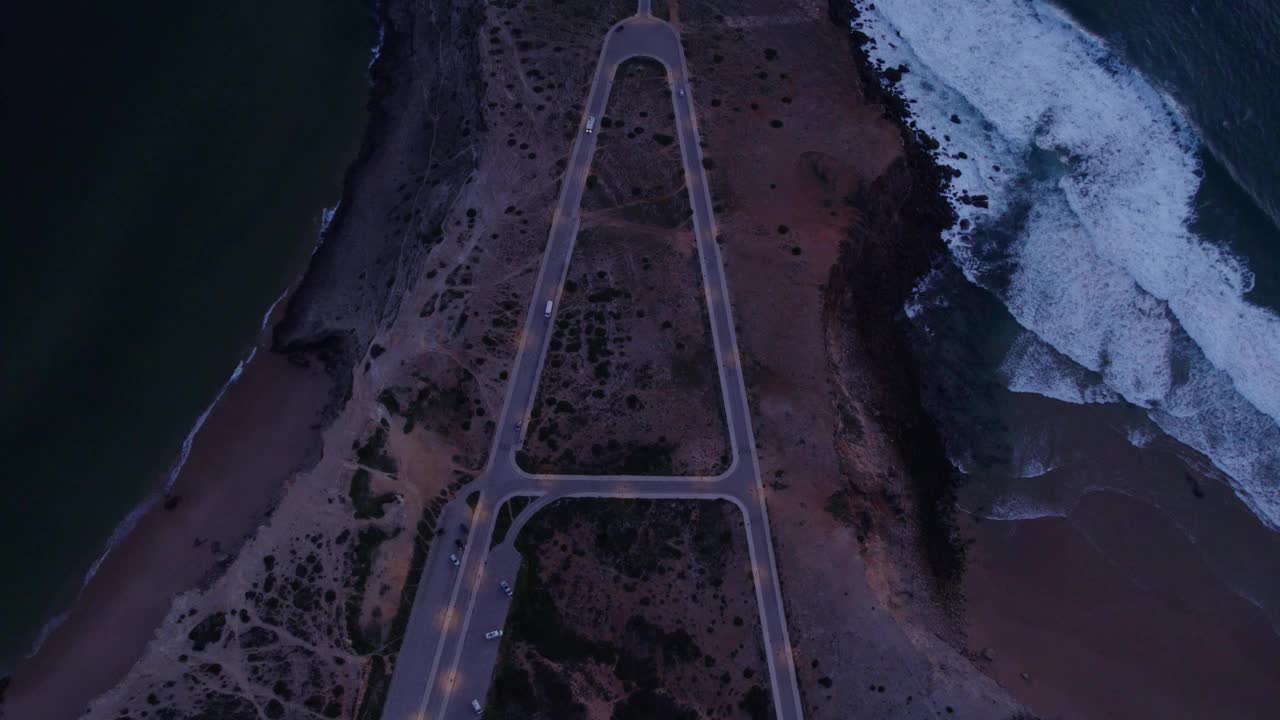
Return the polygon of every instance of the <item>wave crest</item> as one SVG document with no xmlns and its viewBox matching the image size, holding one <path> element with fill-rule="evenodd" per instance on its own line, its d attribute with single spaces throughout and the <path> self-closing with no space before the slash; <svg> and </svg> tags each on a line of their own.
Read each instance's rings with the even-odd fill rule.
<svg viewBox="0 0 1280 720">
<path fill-rule="evenodd" d="M 961 222 L 946 235 L 953 257 L 968 279 L 997 295 L 1020 325 L 1049 347 L 1014 346 L 1002 368 L 1011 388 L 1077 403 L 1122 399 L 1145 409 L 1160 429 L 1203 454 L 1232 478 L 1238 495 L 1272 528 L 1280 530 L 1280 317 L 1244 299 L 1255 279 L 1239 257 L 1191 232 L 1193 201 L 1200 185 L 1200 139 L 1176 104 L 1055 7 L 1038 0 L 881 0 L 861 3 L 857 27 L 873 39 L 867 52 L 882 66 L 907 66 L 899 85 L 920 128 L 943 143 L 938 159 L 960 171 L 951 192 Z M 987 203 L 965 202 L 975 195 L 986 195 Z M 1100 376 L 1102 387 L 1083 380 Z"/>
</svg>

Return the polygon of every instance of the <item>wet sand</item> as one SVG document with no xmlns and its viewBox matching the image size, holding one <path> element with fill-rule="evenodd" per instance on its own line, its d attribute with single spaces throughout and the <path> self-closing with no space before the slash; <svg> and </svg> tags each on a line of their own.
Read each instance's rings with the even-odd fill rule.
<svg viewBox="0 0 1280 720">
<path fill-rule="evenodd" d="M 262 348 L 216 407 L 193 443 L 189 459 L 167 498 L 160 498 L 107 558 L 71 607 L 64 623 L 51 634 L 38 653 L 17 666 L 0 712 L 3 718 L 70 718 L 78 716 L 92 698 L 114 686 L 140 656 L 176 595 L 201 584 L 266 517 L 289 475 L 313 461 L 319 450 L 319 431 L 312 428 L 328 395 L 329 381 L 322 373 L 296 366 L 283 357 Z"/>
<path fill-rule="evenodd" d="M 1280 689 L 1280 640 L 1261 610 L 1225 588 L 1194 544 L 1158 509 L 1115 492 L 1088 494 L 1070 518 L 966 522 L 965 534 L 973 538 L 965 584 L 968 643 L 980 666 L 1043 717 L 1273 718 Z M 1088 538 L 1079 526 L 1094 529 Z"/>
</svg>

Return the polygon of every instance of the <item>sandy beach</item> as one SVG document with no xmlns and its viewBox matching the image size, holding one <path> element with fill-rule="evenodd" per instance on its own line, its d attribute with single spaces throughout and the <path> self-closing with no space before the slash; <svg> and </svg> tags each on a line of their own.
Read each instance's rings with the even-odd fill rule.
<svg viewBox="0 0 1280 720">
<path fill-rule="evenodd" d="M 967 523 L 965 533 L 972 541 L 965 581 L 967 643 L 972 654 L 989 674 L 1044 717 L 1270 718 L 1274 715 L 1277 684 L 1280 680 L 1280 641 L 1271 622 L 1258 607 L 1231 591 L 1165 512 L 1123 495 L 1103 492 L 1087 496 L 1070 518 Z M 1210 486 L 1208 492 L 1225 492 L 1222 486 Z"/>
<path fill-rule="evenodd" d="M 921 396 L 930 371 L 913 352 L 903 309 L 917 282 L 946 251 L 939 234 L 956 219 L 943 194 L 949 175 L 929 154 L 936 144 L 910 126 L 908 108 L 867 61 L 847 1 L 749 0 L 729 9 L 707 2 L 668 0 L 654 9 L 682 30 L 705 151 L 805 713 L 814 720 L 949 716 L 983 718 L 1269 717 L 1280 680 L 1280 644 L 1272 622 L 1235 582 L 1271 566 L 1223 562 L 1240 543 L 1274 543 L 1243 528 L 1248 511 L 1220 482 L 1184 474 L 1180 458 L 1146 470 L 1169 483 L 1156 497 L 1105 487 L 1085 495 L 1068 517 L 983 521 L 967 499 Z M 111 553 L 39 653 L 18 667 L 0 705 L 3 718 L 134 718 L 157 704 L 192 717 L 378 717 L 439 511 L 483 469 L 546 235 L 576 114 L 604 29 L 635 9 L 632 0 L 582 0 L 532 7 L 438 0 L 380 3 L 385 34 L 373 75 L 368 127 L 328 233 L 292 294 L 274 310 L 251 362 L 210 414 L 176 483 Z M 651 283 L 634 301 L 684 313 L 678 348 L 697 347 L 700 294 L 689 245 L 667 247 L 685 223 L 677 202 L 663 232 L 635 239 L 582 233 L 581 283 Z M 579 404 L 577 418 L 627 442 L 653 443 L 658 433 L 707 431 L 695 460 L 713 468 L 725 455 L 715 436 L 714 390 L 667 398 L 638 392 L 654 405 L 640 429 L 604 422 L 631 376 Z M 650 105 L 615 105 L 602 131 L 646 123 L 654 134 L 668 89 L 657 71 Z M 629 177 L 600 182 L 633 212 L 645 183 L 663 198 L 680 194 L 680 182 Z M 637 322 L 637 364 L 669 362 L 648 340 L 662 331 Z M 670 598 L 696 595 L 694 579 L 663 577 Z M 590 718 L 610 718 L 614 688 L 593 700 Z M 663 421 L 680 402 L 707 402 L 680 423 Z M 583 384 L 570 367 L 543 377 L 566 388 Z M 595 222 L 636 230 L 596 208 Z M 656 151 L 630 169 L 662 169 Z M 1189 518 L 1206 518 L 1216 532 L 1196 534 Z M 1252 587 L 1280 598 L 1280 580 Z M 711 686 L 700 676 L 670 694 Z M 673 287 L 689 301 L 663 302 Z M 585 455 L 597 436 L 576 439 Z"/>
<path fill-rule="evenodd" d="M 479 10 L 479 5 L 432 6 L 444 24 L 414 25 L 415 7 L 390 2 L 368 134 L 326 239 L 275 329 L 273 342 L 310 370 L 264 349 L 211 416 L 173 493 L 177 505 L 149 513 L 102 569 L 65 625 L 15 677 L 7 712 L 72 716 L 96 695 L 91 717 L 117 717 L 156 694 L 166 705 L 225 716 L 307 702 L 307 709 L 371 718 L 395 654 L 396 629 L 423 537 L 441 503 L 464 486 L 490 442 L 485 409 L 501 402 L 518 318 L 546 229 L 570 120 L 546 112 L 549 101 L 573 104 L 591 70 L 600 32 L 635 6 L 622 1 L 562 9 L 577 19 Z M 937 248 L 937 226 L 949 217 L 935 193 L 939 178 L 886 112 L 866 70 L 851 60 L 843 6 L 756 1 L 728 20 L 706 3 L 668 3 L 669 17 L 683 29 L 709 159 L 719 163 L 711 178 L 741 333 L 784 590 L 822 582 L 830 592 L 787 595 L 808 709 L 816 719 L 923 707 L 990 711 L 1013 706 L 998 688 L 932 635 L 947 631 L 934 609 L 918 513 L 903 511 L 939 488 L 940 447 L 930 445 L 926 464 L 897 449 L 923 418 L 894 314 Z M 480 22 L 496 47 L 485 67 L 515 87 L 512 61 L 525 33 L 573 52 L 540 56 L 542 81 L 514 103 L 499 81 L 479 90 L 474 41 Z M 484 93 L 489 131 L 477 137 L 464 113 L 434 118 L 433 135 L 419 134 L 428 110 L 417 81 L 479 106 Z M 849 524 L 832 504 L 855 496 L 896 496 L 895 504 L 858 506 L 872 526 Z M 440 132 L 477 150 L 431 161 Z M 815 544 L 841 548 L 847 563 L 834 569 L 807 551 Z M 341 623 L 315 612 L 315 602 L 348 608 Z M 214 667 L 246 666 L 249 680 L 232 683 Z M 421 63 L 412 46 L 450 48 Z M 821 118 L 835 112 L 849 119 L 836 134 Z M 865 673 L 874 673 L 880 692 L 866 693 Z M 336 680 L 318 687 L 305 673 Z M 270 664 L 288 657 L 294 672 Z M 324 447 L 316 421 L 324 409 Z"/>
<path fill-rule="evenodd" d="M 168 610 L 173 597 L 214 577 L 243 540 L 268 514 L 291 474 L 316 460 L 318 435 L 314 426 L 327 397 L 329 380 L 321 373 L 296 366 L 282 356 L 260 347 L 253 361 L 222 398 L 195 439 L 187 462 L 168 496 L 159 497 L 120 544 L 111 551 L 68 612 L 65 620 L 48 638 L 38 653 L 17 668 L 2 709 L 6 717 L 75 717 L 90 699 L 110 688 L 135 663 Z"/>
</svg>

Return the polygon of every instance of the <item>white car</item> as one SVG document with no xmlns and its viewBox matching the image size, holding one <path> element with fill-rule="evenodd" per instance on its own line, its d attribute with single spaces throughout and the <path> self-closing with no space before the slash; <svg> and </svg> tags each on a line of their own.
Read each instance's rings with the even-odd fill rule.
<svg viewBox="0 0 1280 720">
<path fill-rule="evenodd" d="M 460 565 L 460 561 L 456 554 L 449 554 L 449 559 L 452 565 L 456 566 L 455 567 Z"/>
<path fill-rule="evenodd" d="M 476 698 L 471 701 L 471 706 L 474 712 L 478 715 L 480 715 L 482 711 L 480 703 Z"/>
<path fill-rule="evenodd" d="M 681 89 L 678 89 L 678 95 L 681 97 L 685 97 L 685 92 L 683 88 L 679 88 Z"/>
<path fill-rule="evenodd" d="M 497 629 L 485 633 L 485 640 L 493 640 L 499 638 L 503 636 L 503 629 Z"/>
<path fill-rule="evenodd" d="M 513 596 L 513 591 L 510 585 L 503 579 L 500 583 L 500 587 L 504 593 L 508 596 Z"/>
</svg>

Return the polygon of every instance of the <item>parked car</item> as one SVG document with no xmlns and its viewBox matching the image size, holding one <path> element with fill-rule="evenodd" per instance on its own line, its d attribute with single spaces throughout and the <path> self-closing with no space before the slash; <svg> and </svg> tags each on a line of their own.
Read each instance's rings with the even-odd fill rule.
<svg viewBox="0 0 1280 720">
<path fill-rule="evenodd" d="M 485 633 L 485 640 L 493 640 L 499 638 L 503 636 L 503 629 L 497 629 Z"/>
<path fill-rule="evenodd" d="M 455 567 L 460 565 L 460 561 L 457 555 L 452 553 L 449 555 L 449 559 L 452 565 L 456 566 Z"/>
<path fill-rule="evenodd" d="M 504 593 L 508 596 L 513 596 L 513 591 L 510 585 L 503 579 L 500 583 L 500 587 Z"/>
<path fill-rule="evenodd" d="M 482 711 L 480 703 L 476 698 L 471 701 L 471 706 L 476 715 L 480 715 Z"/>
</svg>

